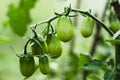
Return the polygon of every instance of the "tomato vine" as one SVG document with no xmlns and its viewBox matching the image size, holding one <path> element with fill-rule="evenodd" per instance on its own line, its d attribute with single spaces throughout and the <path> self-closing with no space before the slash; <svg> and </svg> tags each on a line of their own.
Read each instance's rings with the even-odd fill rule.
<svg viewBox="0 0 120 80">
<path fill-rule="evenodd" d="M 27 49 L 26 49 L 28 45 L 29 41 L 32 45 L 33 43 L 31 50 L 32 50 L 31 55 L 39 58 L 39 63 L 40 71 L 44 74 L 49 74 L 50 72 L 49 61 L 48 57 L 56 59 L 57 58 L 61 56 L 62 52 L 62 47 L 61 41 L 63 42 L 67 42 L 71 40 L 74 34 L 74 28 L 71 19 L 71 17 L 79 16 L 77 15 L 71 15 L 72 11 L 74 13 L 79 13 L 85 17 L 87 18 L 87 19 L 83 26 L 85 26 L 84 30 L 82 30 L 82 35 L 83 33 L 84 37 L 88 37 L 92 35 L 94 24 L 94 20 L 97 23 L 108 32 L 113 39 L 111 40 L 107 40 L 110 42 L 115 43 L 116 46 L 116 67 L 115 71 L 119 69 L 117 67 L 119 64 L 118 58 L 119 50 L 118 52 L 120 41 L 118 41 L 120 33 L 120 31 L 117 30 L 116 34 L 112 29 L 111 29 L 102 21 L 98 18 L 96 16 L 92 15 L 90 11 L 84 11 L 77 9 L 72 9 L 71 6 L 64 8 L 64 12 L 62 13 L 56 13 L 55 11 L 55 16 L 45 21 L 39 22 L 33 25 L 31 25 L 31 29 L 34 35 L 33 37 L 26 42 L 24 50 L 24 55 L 28 54 Z M 37 34 L 36 30 L 39 24 L 40 25 L 44 24 L 47 23 L 47 25 L 43 33 L 45 34 L 45 36 L 44 38 L 42 34 L 40 35 L 43 37 L 39 37 Z M 87 64 L 84 66 L 88 66 L 95 65 L 96 67 L 106 66 L 107 65 L 103 63 L 98 60 L 92 60 L 88 62 L 92 64 Z M 52 23 L 55 20 L 58 19 L 56 29 L 54 29 L 54 25 L 53 27 Z M 90 28 L 91 26 L 92 28 L 88 30 L 87 28 Z M 118 73 L 115 73 L 115 75 L 118 75 Z M 30 75 L 26 77 L 28 77 L 32 75 L 31 73 Z M 109 71 L 108 67 L 106 70 Z M 26 62 L 26 64 L 30 64 L 28 63 Z M 95 64 L 100 65 L 98 66 L 96 66 L 97 65 Z M 90 32 L 88 33 L 89 30 L 90 30 Z M 116 43 L 117 43 L 119 44 L 116 45 Z M 84 68 L 87 69 L 87 67 Z M 25 74 L 24 76 L 26 76 Z M 85 31 L 86 30 L 86 33 Z"/>
</svg>

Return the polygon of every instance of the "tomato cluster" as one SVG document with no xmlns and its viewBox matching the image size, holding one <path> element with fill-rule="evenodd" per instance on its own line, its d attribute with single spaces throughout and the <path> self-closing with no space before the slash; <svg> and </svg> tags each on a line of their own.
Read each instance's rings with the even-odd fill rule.
<svg viewBox="0 0 120 80">
<path fill-rule="evenodd" d="M 36 66 L 38 66 L 39 70 L 40 68 L 41 73 L 46 74 L 48 74 L 50 71 L 49 61 L 48 56 L 46 56 L 47 51 L 48 53 L 48 47 L 46 41 L 41 40 L 41 38 L 34 38 L 36 37 L 33 38 L 29 40 L 28 41 L 25 46 L 24 50 L 24 54 L 18 55 L 19 59 L 19 63 L 20 69 L 21 74 L 26 77 L 26 78 L 31 76 L 35 71 L 36 70 Z M 31 52 L 28 53 L 27 50 L 27 46 L 29 42 L 31 46 Z M 39 65 L 37 65 L 36 64 L 34 57 L 38 57 L 39 59 Z"/>
<path fill-rule="evenodd" d="M 50 69 L 49 58 L 54 59 L 55 59 L 59 58 L 62 54 L 62 43 L 60 42 L 67 42 L 71 40 L 74 35 L 74 26 L 70 17 L 75 17 L 75 15 L 71 14 L 70 13 L 70 12 L 74 12 L 83 14 L 84 18 L 84 19 L 81 26 L 80 30 L 81 34 L 84 38 L 86 38 L 90 37 L 93 33 L 95 21 L 101 24 L 106 31 L 109 32 L 110 35 L 114 37 L 114 33 L 117 33 L 118 30 L 120 30 L 120 23 L 115 14 L 110 12 L 109 19 L 110 28 L 109 28 L 101 21 L 94 16 L 90 14 L 92 12 L 80 11 L 82 10 L 71 9 L 71 6 L 64 8 L 64 12 L 60 14 L 59 13 L 55 13 L 56 16 L 50 19 L 32 26 L 31 28 L 32 32 L 33 30 L 34 36 L 27 41 L 24 47 L 24 54 L 18 55 L 17 53 L 17 55 L 19 58 L 19 66 L 21 74 L 27 78 L 31 76 L 35 72 L 38 67 L 40 71 L 40 72 L 45 75 L 49 74 L 50 73 Z M 48 24 L 41 34 L 39 38 L 36 32 L 36 28 L 39 24 L 40 25 L 44 23 L 46 23 Z M 52 25 L 52 23 L 50 22 L 58 18 L 57 22 L 56 27 Z M 27 49 L 28 43 L 30 43 L 30 49 L 28 49 L 32 52 L 28 52 Z M 36 62 L 35 57 L 39 59 L 38 60 L 39 64 L 37 66 Z M 118 37 L 120 35 L 115 35 L 115 37 Z"/>
<path fill-rule="evenodd" d="M 32 28 L 31 28 L 34 34 L 34 36 L 30 39 L 29 39 L 25 45 L 24 52 L 25 53 L 19 56 L 20 69 L 21 74 L 26 77 L 29 77 L 35 72 L 36 68 L 36 63 L 34 59 L 34 57 L 37 57 L 39 60 L 39 65 L 37 65 L 43 75 L 44 73 L 45 75 L 50 73 L 49 57 L 53 59 L 55 59 L 61 56 L 62 52 L 62 46 L 61 42 L 67 42 L 71 40 L 74 35 L 74 28 L 71 18 L 70 20 L 70 16 L 68 14 L 69 10 L 68 8 L 68 12 L 58 16 L 57 17 L 58 19 L 56 28 L 55 26 L 54 28 L 50 22 L 51 20 L 47 22 L 48 24 L 47 28 L 44 28 L 47 30 L 44 30 L 44 34 L 42 35 L 41 33 L 41 37 L 38 37 L 38 36 L 35 30 L 36 30 L 36 26 L 32 26 Z M 84 37 L 88 37 L 92 35 L 94 24 L 94 20 L 87 16 L 84 20 L 81 28 L 81 33 Z M 30 43 L 31 51 L 32 52 L 27 52 L 27 47 L 29 42 Z"/>
</svg>

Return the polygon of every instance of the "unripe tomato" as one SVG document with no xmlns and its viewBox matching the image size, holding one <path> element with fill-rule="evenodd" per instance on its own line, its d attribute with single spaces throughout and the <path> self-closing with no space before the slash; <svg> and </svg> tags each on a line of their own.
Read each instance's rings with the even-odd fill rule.
<svg viewBox="0 0 120 80">
<path fill-rule="evenodd" d="M 57 58 L 61 56 L 62 51 L 62 47 L 61 42 L 55 35 L 51 35 L 51 36 L 48 42 L 47 41 L 48 47 L 48 54 L 49 54 L 51 58 Z"/>
<path fill-rule="evenodd" d="M 32 50 L 32 52 L 34 55 L 39 55 L 43 53 L 47 53 L 48 47 L 47 47 L 47 44 L 46 41 L 42 41 L 42 40 L 36 39 L 39 42 L 39 44 L 33 40 L 31 43 L 31 50 Z M 41 44 L 39 45 L 39 44 Z M 41 45 L 41 46 L 40 46 Z M 44 52 L 43 51 L 44 51 Z"/>
<path fill-rule="evenodd" d="M 120 28 L 120 24 L 119 20 L 115 20 L 115 21 L 110 22 L 110 27 L 113 32 L 117 32 Z"/>
<path fill-rule="evenodd" d="M 39 57 L 39 66 L 41 73 L 45 74 L 45 75 L 49 73 L 50 73 L 50 69 L 48 57 L 44 55 L 43 55 Z"/>
<path fill-rule="evenodd" d="M 19 65 L 21 74 L 26 77 L 29 77 L 34 73 L 35 69 L 35 62 L 33 56 L 29 54 L 25 54 L 27 55 L 22 55 L 24 56 L 20 57 L 19 62 L 20 64 Z"/>
<path fill-rule="evenodd" d="M 72 22 L 70 18 L 66 16 L 60 16 L 57 22 L 57 27 L 56 28 L 57 32 L 57 36 L 61 41 L 66 42 L 70 40 L 71 40 L 71 39 L 73 36 L 74 32 L 74 28 Z"/>
<path fill-rule="evenodd" d="M 85 20 L 84 18 L 81 28 L 81 32 L 82 36 L 87 38 L 88 37 L 92 35 L 93 31 L 94 24 L 94 20 L 91 18 L 87 16 L 86 18 L 85 16 Z"/>
<path fill-rule="evenodd" d="M 116 16 L 112 11 L 109 16 L 109 21 L 110 27 L 113 32 L 117 32 L 120 28 L 120 23 Z"/>
</svg>

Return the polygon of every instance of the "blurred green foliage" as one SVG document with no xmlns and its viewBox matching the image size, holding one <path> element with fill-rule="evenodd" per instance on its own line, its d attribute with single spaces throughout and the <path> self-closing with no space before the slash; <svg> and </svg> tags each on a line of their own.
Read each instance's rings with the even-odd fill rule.
<svg viewBox="0 0 120 80">
<path fill-rule="evenodd" d="M 24 36 L 24 34 L 25 34 L 27 30 L 27 26 L 31 21 L 30 13 L 30 9 L 34 7 L 36 0 L 21 0 L 19 6 L 17 7 L 14 6 L 14 4 L 11 4 L 9 7 L 8 15 L 9 19 L 10 26 L 13 32 L 20 36 Z"/>
</svg>

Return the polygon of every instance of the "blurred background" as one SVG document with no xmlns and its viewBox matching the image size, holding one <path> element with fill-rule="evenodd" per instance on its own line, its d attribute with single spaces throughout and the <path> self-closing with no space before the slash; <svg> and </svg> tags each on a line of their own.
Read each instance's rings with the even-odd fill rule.
<svg viewBox="0 0 120 80">
<path fill-rule="evenodd" d="M 15 51 L 10 47 L 12 47 L 16 50 L 18 54 L 22 54 L 23 52 L 24 45 L 28 38 L 29 38 L 33 35 L 30 29 L 30 25 L 42 21 L 46 20 L 54 16 L 54 12 L 58 12 L 59 13 L 63 12 L 65 6 L 69 6 L 71 3 L 71 7 L 75 9 L 85 10 L 86 11 L 91 10 L 91 13 L 95 15 L 102 20 L 104 20 L 106 24 L 108 24 L 107 19 L 106 17 L 108 12 L 107 13 L 106 7 L 110 1 L 108 0 L 32 0 L 25 3 L 26 6 L 33 5 L 28 8 L 25 8 L 29 11 L 24 15 L 28 15 L 27 17 L 26 24 L 24 25 L 19 24 L 13 21 L 9 24 L 9 20 L 12 20 L 12 17 L 18 19 L 21 19 L 17 21 L 21 21 L 23 20 L 20 16 L 16 18 L 16 16 L 14 16 L 14 12 L 12 13 L 14 7 L 20 7 L 20 2 L 26 0 L 0 0 L 0 80 L 23 80 L 24 77 L 21 74 L 19 70 L 19 58 L 15 55 Z M 57 59 L 50 59 L 50 65 L 52 72 L 48 75 L 42 75 L 38 68 L 38 70 L 27 80 L 82 80 L 83 76 L 83 72 L 80 68 L 80 63 L 79 58 L 80 60 L 80 54 L 84 54 L 88 55 L 90 54 L 94 54 L 94 56 L 92 55 L 95 59 L 100 59 L 104 61 L 114 56 L 114 54 L 113 56 L 114 50 L 113 46 L 109 44 L 104 42 L 102 38 L 107 39 L 110 37 L 106 31 L 103 30 L 105 29 L 100 29 L 99 35 L 101 40 L 99 41 L 98 39 L 98 43 L 95 49 L 91 50 L 94 41 L 95 41 L 96 29 L 97 31 L 96 27 L 92 36 L 88 38 L 83 38 L 80 33 L 80 29 L 82 21 L 84 17 L 80 15 L 78 17 L 72 18 L 72 20 L 75 26 L 75 31 L 74 38 L 70 41 L 66 43 L 62 43 L 63 45 L 63 51 L 61 56 Z M 19 25 L 19 29 L 20 29 L 24 26 L 26 26 L 26 32 L 22 34 L 20 33 L 16 34 L 12 29 L 10 26 L 14 24 L 12 23 Z M 103 72 L 101 71 L 100 70 L 100 74 L 96 75 L 94 72 L 93 75 L 88 75 L 87 80 L 103 80 Z M 38 28 L 37 32 L 40 33 L 41 28 Z M 56 21 L 52 23 L 56 26 Z"/>
</svg>

